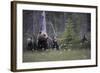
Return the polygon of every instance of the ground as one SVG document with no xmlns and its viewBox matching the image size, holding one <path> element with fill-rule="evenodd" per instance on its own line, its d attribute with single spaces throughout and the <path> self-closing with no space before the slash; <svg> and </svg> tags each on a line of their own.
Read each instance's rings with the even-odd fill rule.
<svg viewBox="0 0 100 73">
<path fill-rule="evenodd" d="M 90 49 L 69 49 L 65 50 L 65 49 L 60 50 L 56 50 L 48 49 L 50 50 L 42 51 L 24 51 L 23 54 L 23 62 L 35 62 L 48 61 L 56 61 L 69 60 L 77 60 L 90 59 L 91 58 Z"/>
</svg>

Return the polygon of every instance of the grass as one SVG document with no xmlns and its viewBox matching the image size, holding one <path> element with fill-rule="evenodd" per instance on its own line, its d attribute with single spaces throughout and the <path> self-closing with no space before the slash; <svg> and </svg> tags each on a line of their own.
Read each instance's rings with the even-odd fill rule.
<svg viewBox="0 0 100 73">
<path fill-rule="evenodd" d="M 65 50 L 65 49 L 60 50 L 56 50 L 48 49 L 50 50 L 42 51 L 32 51 L 34 52 L 30 51 L 27 51 L 23 52 L 23 62 L 34 62 L 47 61 L 55 61 L 68 60 L 77 60 L 90 59 L 91 58 L 90 53 L 90 49 L 69 49 Z"/>
</svg>

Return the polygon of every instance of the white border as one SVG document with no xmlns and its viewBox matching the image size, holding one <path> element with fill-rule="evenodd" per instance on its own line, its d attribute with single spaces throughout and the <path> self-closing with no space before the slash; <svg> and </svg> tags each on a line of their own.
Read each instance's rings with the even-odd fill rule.
<svg viewBox="0 0 100 73">
<path fill-rule="evenodd" d="M 75 66 L 90 65 L 95 65 L 96 61 L 95 63 L 96 59 L 95 61 L 96 55 L 96 43 L 95 45 L 96 41 L 96 34 L 95 36 L 96 32 L 96 19 L 95 21 L 96 17 L 96 10 L 94 8 L 90 8 L 74 7 L 69 7 L 65 6 L 67 7 L 61 6 L 51 6 L 47 5 L 49 6 L 43 5 L 35 5 L 21 4 L 17 4 L 17 69 L 30 69 L 34 68 L 32 69 L 39 68 L 43 68 L 58 67 L 62 67 L 67 66 L 65 67 L 71 66 Z M 39 63 L 35 62 L 27 63 L 23 63 L 22 60 L 23 59 L 22 56 L 22 51 L 23 53 L 22 48 L 22 40 L 23 42 L 22 36 L 23 32 L 22 34 L 23 30 L 22 29 L 23 25 L 22 27 L 23 21 L 22 23 L 23 19 L 22 12 L 23 9 L 28 10 L 38 10 L 53 11 L 68 12 L 78 12 L 87 13 L 91 13 L 91 33 L 92 31 L 91 36 L 91 59 L 87 60 L 82 60 L 66 61 L 60 61 L 44 62 L 37 62 Z"/>
</svg>

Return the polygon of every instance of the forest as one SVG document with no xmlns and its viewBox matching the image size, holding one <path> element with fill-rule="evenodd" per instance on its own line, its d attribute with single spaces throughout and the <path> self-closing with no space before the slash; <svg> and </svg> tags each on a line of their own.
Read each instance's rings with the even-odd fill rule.
<svg viewBox="0 0 100 73">
<path fill-rule="evenodd" d="M 75 47 L 79 48 L 84 47 L 90 48 L 91 36 L 91 20 L 90 22 L 91 15 L 88 13 L 80 13 L 64 12 L 57 12 L 45 11 L 46 27 L 47 32 L 48 36 L 52 38 L 54 36 L 56 36 L 58 41 L 61 48 L 67 48 L 69 45 L 72 49 L 72 47 L 76 48 Z M 32 36 L 32 38 L 34 34 L 35 38 L 35 40 L 41 28 L 40 24 L 41 24 L 40 20 L 40 16 L 43 11 L 38 11 L 24 10 L 23 13 L 24 14 L 23 17 L 24 15 L 23 19 L 24 17 L 23 24 L 23 35 L 24 39 L 23 37 L 24 44 L 26 44 L 26 41 L 25 41 L 27 37 Z M 85 41 L 88 41 L 86 42 L 85 42 L 85 46 L 81 46 L 81 43 Z M 25 45 L 22 46 L 26 47 Z M 86 38 L 85 39 L 85 40 L 82 39 Z"/>
</svg>

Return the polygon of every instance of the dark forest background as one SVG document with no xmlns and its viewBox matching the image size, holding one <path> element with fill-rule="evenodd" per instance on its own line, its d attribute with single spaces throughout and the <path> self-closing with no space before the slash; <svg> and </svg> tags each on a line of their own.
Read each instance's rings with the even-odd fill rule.
<svg viewBox="0 0 100 73">
<path fill-rule="evenodd" d="M 89 13 L 83 13 L 67 12 L 57 12 L 49 11 L 45 11 L 46 24 L 47 32 L 48 36 L 52 38 L 54 36 L 56 36 L 58 41 L 58 43 L 61 49 L 74 48 L 90 48 L 91 44 L 90 46 L 91 40 L 91 14 Z M 42 22 L 39 21 L 40 17 L 40 16 L 43 11 L 26 10 L 25 10 L 23 10 L 23 49 L 26 50 L 27 48 L 26 49 L 26 44 L 27 40 L 25 40 L 29 37 L 33 37 L 35 41 L 37 38 L 37 36 L 40 30 L 40 25 L 38 25 Z M 55 34 L 54 32 L 55 29 Z"/>
</svg>

